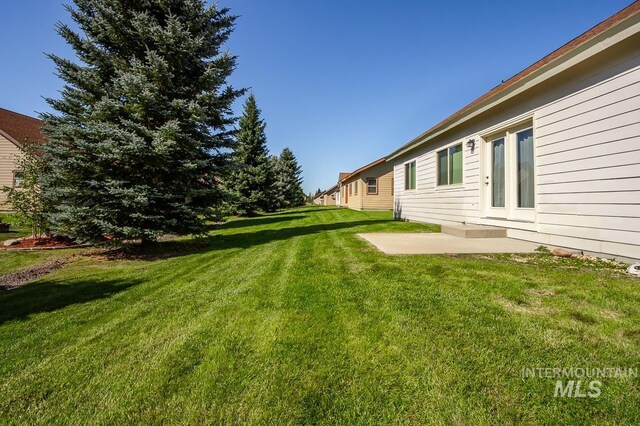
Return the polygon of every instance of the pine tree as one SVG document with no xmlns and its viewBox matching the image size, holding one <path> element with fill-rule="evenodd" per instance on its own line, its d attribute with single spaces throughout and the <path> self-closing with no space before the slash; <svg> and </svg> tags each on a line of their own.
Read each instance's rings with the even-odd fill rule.
<svg viewBox="0 0 640 426">
<path fill-rule="evenodd" d="M 268 192 L 268 200 L 267 207 L 266 211 L 271 212 L 277 211 L 278 209 L 282 208 L 283 202 L 281 195 L 283 191 L 280 186 L 280 183 L 277 177 L 279 168 L 280 166 L 279 161 L 279 157 L 275 155 L 270 155 L 268 158 L 270 176 L 270 180 L 271 186 Z"/>
<path fill-rule="evenodd" d="M 279 197 L 281 201 L 281 208 L 288 208 L 303 205 L 305 201 L 305 195 L 302 186 L 302 181 L 301 177 L 302 171 L 293 152 L 288 148 L 284 148 L 279 158 L 278 167 L 276 174 L 276 178 L 278 182 L 279 193 Z"/>
<path fill-rule="evenodd" d="M 115 242 L 134 239 L 153 240 L 164 233 L 202 233 L 206 220 L 222 202 L 220 183 L 227 161 L 226 151 L 232 144 L 232 102 L 244 92 L 233 88 L 225 82 L 235 68 L 236 57 L 220 51 L 233 29 L 236 17 L 230 15 L 228 9 L 205 5 L 205 0 L 148 0 L 137 2 L 105 0 L 74 0 L 76 7 L 66 8 L 81 31 L 77 34 L 67 25 L 59 24 L 57 31 L 74 50 L 81 64 L 50 54 L 61 78 L 66 82 L 60 99 L 47 99 L 57 114 L 43 114 L 48 141 L 44 148 L 48 171 L 42 180 L 45 193 L 56 208 L 51 217 L 56 226 L 82 240 L 97 242 L 108 238 Z"/>
<path fill-rule="evenodd" d="M 233 168 L 229 182 L 230 190 L 236 194 L 236 212 L 241 215 L 254 216 L 259 210 L 268 211 L 272 210 L 273 203 L 271 199 L 274 182 L 274 175 L 269 158 L 265 129 L 267 124 L 260 117 L 261 111 L 257 106 L 255 98 L 252 93 L 245 102 L 243 113 L 239 121 L 239 129 L 232 164 Z"/>
</svg>

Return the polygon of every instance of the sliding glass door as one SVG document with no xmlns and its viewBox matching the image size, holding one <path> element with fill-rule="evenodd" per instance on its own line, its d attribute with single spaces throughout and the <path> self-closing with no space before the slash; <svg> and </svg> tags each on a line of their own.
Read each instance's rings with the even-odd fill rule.
<svg viewBox="0 0 640 426">
<path fill-rule="evenodd" d="M 533 129 L 521 127 L 495 134 L 493 137 L 486 138 L 484 167 L 485 171 L 484 192 L 485 217 L 529 221 L 535 220 L 535 161 Z"/>
<path fill-rule="evenodd" d="M 491 206 L 494 208 L 505 208 L 505 158 L 504 154 L 505 150 L 504 141 L 503 137 L 492 142 L 492 168 L 491 173 L 492 177 L 491 182 Z"/>
<path fill-rule="evenodd" d="M 534 163 L 533 134 L 533 129 L 528 129 L 521 132 L 516 133 L 517 151 L 517 182 L 518 186 L 517 191 L 518 208 L 535 208 Z"/>
</svg>

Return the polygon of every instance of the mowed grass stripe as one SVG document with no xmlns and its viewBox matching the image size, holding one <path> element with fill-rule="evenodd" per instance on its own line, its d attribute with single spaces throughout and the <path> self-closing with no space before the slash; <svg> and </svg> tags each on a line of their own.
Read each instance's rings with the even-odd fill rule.
<svg viewBox="0 0 640 426">
<path fill-rule="evenodd" d="M 0 335 L 0 423 L 163 423 L 338 424 L 437 423 L 484 424 L 507 423 L 637 423 L 640 409 L 638 380 L 606 380 L 599 399 L 553 398 L 554 381 L 521 379 L 522 366 L 634 366 L 640 358 L 640 292 L 635 281 L 625 277 L 616 266 L 539 255 L 443 256 L 386 256 L 355 235 L 359 232 L 434 232 L 438 227 L 392 221 L 389 212 L 359 212 L 333 208 L 306 208 L 235 221 L 212 229 L 211 235 L 185 252 L 176 249 L 190 242 L 163 244 L 158 260 L 99 262 L 88 258 L 24 289 L 24 293 L 1 295 Z"/>
</svg>

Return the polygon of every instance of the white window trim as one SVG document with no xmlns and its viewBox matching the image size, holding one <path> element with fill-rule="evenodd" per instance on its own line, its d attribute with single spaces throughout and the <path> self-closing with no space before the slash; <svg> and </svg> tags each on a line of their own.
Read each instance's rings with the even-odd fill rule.
<svg viewBox="0 0 640 426">
<path fill-rule="evenodd" d="M 534 119 L 530 116 L 517 122 L 482 135 L 481 158 L 481 172 L 480 178 L 482 206 L 482 217 L 490 219 L 494 218 L 506 220 L 532 223 L 536 221 L 538 201 L 538 181 L 537 142 L 537 138 Z M 516 134 L 530 129 L 533 133 L 534 165 L 534 207 L 530 208 L 517 207 L 517 169 L 516 165 L 517 159 Z M 494 208 L 489 205 L 491 201 L 485 189 L 485 176 L 489 176 L 486 148 L 489 143 L 501 137 L 505 137 L 505 159 L 511 166 L 506 169 L 505 182 L 509 182 L 509 190 L 505 192 L 505 208 Z M 503 216 L 492 216 L 498 211 L 503 211 Z"/>
<path fill-rule="evenodd" d="M 18 189 L 22 187 L 22 185 L 16 185 L 17 179 L 17 174 L 21 174 L 23 172 L 15 170 L 12 173 L 12 188 L 14 189 Z M 20 179 L 21 183 L 23 180 L 24 179 Z"/>
<path fill-rule="evenodd" d="M 445 145 L 434 151 L 435 173 L 434 186 L 436 191 L 443 191 L 454 190 L 459 189 L 465 186 L 465 147 L 464 142 L 460 140 L 455 142 Z M 462 159 L 462 183 L 438 185 L 439 168 L 438 155 L 441 151 L 447 150 L 447 155 L 451 147 L 458 146 L 456 145 L 461 145 Z M 447 174 L 449 177 L 449 170 L 447 170 Z M 447 162 L 449 162 L 449 158 L 447 157 Z"/>
<path fill-rule="evenodd" d="M 402 171 L 403 175 L 403 185 L 402 187 L 404 192 L 413 192 L 417 191 L 418 187 L 418 183 L 417 164 L 417 158 L 412 159 L 403 163 Z M 415 163 L 416 175 L 416 183 L 415 188 L 411 189 L 407 189 L 406 186 L 406 166 L 411 163 Z"/>
<path fill-rule="evenodd" d="M 376 196 L 374 195 L 379 195 L 379 178 L 375 177 L 365 177 L 364 182 L 365 190 L 366 190 L 365 194 L 367 195 Z M 375 192 L 370 194 L 369 189 L 369 185 L 368 181 L 371 179 L 375 181 Z"/>
</svg>

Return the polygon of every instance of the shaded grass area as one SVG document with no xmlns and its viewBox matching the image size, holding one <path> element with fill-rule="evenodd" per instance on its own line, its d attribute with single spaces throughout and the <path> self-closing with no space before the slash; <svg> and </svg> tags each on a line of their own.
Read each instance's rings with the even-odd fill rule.
<svg viewBox="0 0 640 426">
<path fill-rule="evenodd" d="M 555 380 L 522 378 L 523 367 L 637 367 L 640 359 L 640 290 L 637 280 L 626 277 L 616 265 L 597 268 L 587 262 L 555 260 L 547 254 L 479 256 L 385 256 L 354 235 L 359 232 L 430 232 L 438 227 L 392 221 L 389 212 L 362 212 L 323 208 L 305 208 L 237 221 L 214 227 L 206 239 L 166 242 L 135 259 L 110 261 L 86 257 L 36 283 L 0 295 L 0 420 L 9 423 L 255 423 L 259 424 L 414 423 L 503 424 L 528 423 L 640 422 L 639 379 L 604 379 L 600 398 L 553 398 Z M 0 253 L 0 264 L 4 264 L 8 253 Z"/>
<path fill-rule="evenodd" d="M 0 243 L 1 243 L 9 239 L 13 239 L 27 236 L 31 235 L 31 228 L 21 223 L 14 214 L 10 213 L 0 213 L 0 223 L 10 224 L 10 228 L 9 232 L 0 232 Z"/>
<path fill-rule="evenodd" d="M 0 275 L 4 275 L 10 273 L 41 263 L 45 263 L 70 256 L 81 251 L 76 249 L 33 251 L 7 251 L 0 249 Z M 11 225 L 10 232 L 6 233 L 0 233 L 0 247 L 3 241 L 32 235 L 31 234 L 31 228 L 20 223 L 14 214 L 8 213 L 0 213 L 0 217 L 4 223 L 8 223 Z"/>
<path fill-rule="evenodd" d="M 75 254 L 79 254 L 87 249 L 59 249 L 61 250 L 20 251 L 4 250 L 0 251 L 0 275 L 7 274 L 13 272 L 35 265 L 69 257 Z"/>
</svg>

